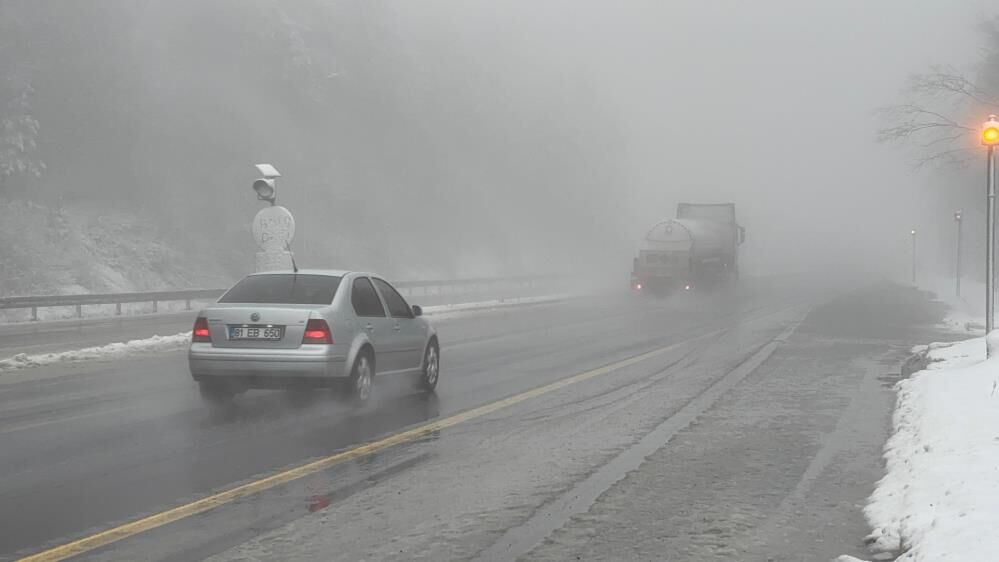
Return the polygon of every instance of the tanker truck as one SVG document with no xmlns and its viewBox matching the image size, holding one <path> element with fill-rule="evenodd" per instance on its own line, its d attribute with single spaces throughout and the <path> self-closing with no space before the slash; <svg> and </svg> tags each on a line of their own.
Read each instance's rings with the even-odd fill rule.
<svg viewBox="0 0 999 562">
<path fill-rule="evenodd" d="M 678 290 L 715 287 L 735 282 L 739 278 L 738 248 L 745 240 L 745 229 L 737 224 L 734 203 L 714 204 L 681 203 L 677 206 L 676 218 L 663 220 L 655 224 L 647 233 L 642 243 L 638 257 L 634 258 L 631 279 L 631 289 L 641 292 L 664 293 Z"/>
</svg>

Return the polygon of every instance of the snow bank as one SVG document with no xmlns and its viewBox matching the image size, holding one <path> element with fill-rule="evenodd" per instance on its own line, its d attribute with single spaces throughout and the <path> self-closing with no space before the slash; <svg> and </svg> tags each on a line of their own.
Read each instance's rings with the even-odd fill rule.
<svg viewBox="0 0 999 562">
<path fill-rule="evenodd" d="M 144 353 L 177 351 L 186 348 L 190 341 L 190 331 L 168 336 L 154 336 L 149 338 L 61 352 L 31 355 L 22 353 L 9 358 L 0 360 L 0 373 L 31 367 L 37 367 L 57 363 L 96 360 L 113 360 Z M 436 320 L 440 320 L 450 315 L 456 316 L 488 311 L 494 309 L 503 307 L 546 303 L 571 298 L 567 295 L 554 295 L 550 296 L 528 297 L 439 306 L 429 306 L 424 308 L 425 313 Z"/>
<path fill-rule="evenodd" d="M 59 363 L 92 360 L 110 360 L 122 358 L 141 353 L 174 351 L 186 348 L 190 341 L 190 332 L 184 332 L 169 336 L 154 336 L 150 338 L 134 340 L 75 350 L 61 352 L 31 355 L 22 353 L 6 359 L 0 360 L 0 373 L 30 367 L 35 367 Z"/>
<path fill-rule="evenodd" d="M 993 560 L 999 558 L 999 535 L 994 530 L 999 511 L 999 356 L 985 360 L 986 338 L 980 337 L 952 344 L 932 344 L 919 348 L 931 361 L 926 369 L 897 384 L 898 399 L 893 417 L 893 433 L 885 447 L 887 474 L 878 484 L 864 512 L 875 531 L 869 537 L 872 550 L 882 559 L 892 554 L 901 554 L 900 561 Z M 998 330 L 989 335 L 990 346 L 999 347 Z"/>
</svg>

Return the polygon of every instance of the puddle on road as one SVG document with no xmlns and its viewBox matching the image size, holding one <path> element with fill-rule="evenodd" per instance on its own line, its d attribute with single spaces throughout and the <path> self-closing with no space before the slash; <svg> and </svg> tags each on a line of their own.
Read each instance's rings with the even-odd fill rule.
<svg viewBox="0 0 999 562">
<path fill-rule="evenodd" d="M 330 474 L 314 475 L 305 485 L 306 499 L 305 503 L 308 513 L 320 511 L 341 502 L 363 490 L 376 485 L 386 480 L 430 459 L 436 453 L 424 452 L 390 465 L 376 472 L 371 473 L 365 478 L 337 486 L 333 482 Z M 350 470 L 350 464 L 354 464 L 356 469 L 359 465 L 370 465 L 378 461 L 378 455 L 373 455 L 362 462 L 349 463 L 339 468 Z"/>
</svg>

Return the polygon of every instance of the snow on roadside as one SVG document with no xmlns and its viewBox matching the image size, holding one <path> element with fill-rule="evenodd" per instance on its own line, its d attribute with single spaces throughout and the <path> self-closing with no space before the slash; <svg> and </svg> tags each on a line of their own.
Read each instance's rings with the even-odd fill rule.
<svg viewBox="0 0 999 562">
<path fill-rule="evenodd" d="M 70 362 L 119 359 L 145 353 L 178 351 L 186 348 L 190 341 L 190 331 L 168 336 L 158 336 L 68 351 L 38 354 L 29 354 L 21 353 L 5 359 L 0 359 L 0 374 L 10 371 L 59 363 Z M 527 297 L 469 303 L 425 307 L 424 312 L 435 320 L 441 320 L 451 316 L 459 316 L 483 312 L 503 307 L 548 303 L 571 298 L 565 294 L 551 296 Z"/>
<path fill-rule="evenodd" d="M 999 511 L 999 356 L 986 360 L 985 337 L 980 337 L 950 344 L 932 344 L 915 349 L 931 360 L 926 369 L 897 384 L 897 401 L 893 419 L 893 434 L 885 445 L 886 475 L 878 484 L 864 512 L 875 531 L 868 538 L 876 559 L 892 559 L 900 553 L 898 560 L 914 561 L 959 560 L 994 560 L 999 552 L 999 535 L 993 531 Z M 998 330 L 989 335 L 989 345 L 999 351 Z"/>
<path fill-rule="evenodd" d="M 133 340 L 74 350 L 59 352 L 39 354 L 30 354 L 21 353 L 0 361 L 0 373 L 31 367 L 37 367 L 57 363 L 96 360 L 106 360 L 117 359 L 143 353 L 174 351 L 183 349 L 190 343 L 190 331 L 168 336 L 153 336 L 149 338 Z"/>
</svg>

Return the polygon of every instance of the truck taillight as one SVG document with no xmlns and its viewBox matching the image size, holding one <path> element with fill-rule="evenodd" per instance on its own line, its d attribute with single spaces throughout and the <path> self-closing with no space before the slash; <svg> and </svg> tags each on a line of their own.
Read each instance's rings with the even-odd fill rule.
<svg viewBox="0 0 999 562">
<path fill-rule="evenodd" d="M 211 343 L 211 336 L 206 317 L 198 317 L 195 322 L 192 332 L 192 342 L 199 343 Z"/>
<path fill-rule="evenodd" d="M 303 337 L 302 344 L 333 344 L 334 342 L 331 331 L 327 322 L 322 319 L 309 319 Z"/>
</svg>

